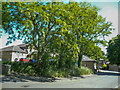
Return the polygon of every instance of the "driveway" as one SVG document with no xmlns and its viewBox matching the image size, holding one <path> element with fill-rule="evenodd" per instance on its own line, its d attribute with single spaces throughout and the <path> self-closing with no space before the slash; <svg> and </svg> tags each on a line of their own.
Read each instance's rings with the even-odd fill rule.
<svg viewBox="0 0 120 90">
<path fill-rule="evenodd" d="M 52 81 L 48 81 L 51 79 L 46 78 L 49 80 L 44 82 L 42 81 L 38 81 L 40 80 L 36 81 L 31 79 L 25 79 L 25 78 L 23 79 L 19 78 L 18 81 L 6 81 L 2 82 L 2 88 L 117 88 L 119 86 L 120 82 L 120 74 L 118 72 L 110 71 L 102 71 L 94 75 L 90 75 L 86 76 L 85 75 L 81 78 L 82 77 L 67 78 L 63 78 Z"/>
</svg>

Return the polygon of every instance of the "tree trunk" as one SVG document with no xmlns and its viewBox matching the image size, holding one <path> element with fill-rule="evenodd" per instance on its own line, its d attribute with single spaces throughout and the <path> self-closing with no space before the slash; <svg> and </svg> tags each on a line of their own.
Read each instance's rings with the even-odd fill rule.
<svg viewBox="0 0 120 90">
<path fill-rule="evenodd" d="M 58 68 L 61 68 L 62 67 L 63 59 L 63 52 L 60 52 L 58 64 Z M 63 44 L 61 42 L 61 48 L 62 46 L 63 48 Z M 62 48 L 61 49 L 61 51 L 63 51 Z"/>
<path fill-rule="evenodd" d="M 62 55 L 61 53 L 59 59 L 58 64 L 58 68 L 61 68 L 62 66 L 62 58 L 63 60 Z"/>
<path fill-rule="evenodd" d="M 37 64 L 36 66 L 38 69 L 39 63 L 40 51 L 38 49 L 37 58 Z"/>
<path fill-rule="evenodd" d="M 39 60 L 41 59 L 44 51 L 44 48 L 42 46 L 42 50 L 41 53 L 38 49 L 37 61 L 37 68 L 39 66 L 40 62 Z"/>
<path fill-rule="evenodd" d="M 40 50 L 39 52 L 38 50 L 37 61 L 39 61 L 40 54 Z"/>
<path fill-rule="evenodd" d="M 78 55 L 78 67 L 81 68 L 82 64 L 82 54 L 80 52 Z"/>
</svg>

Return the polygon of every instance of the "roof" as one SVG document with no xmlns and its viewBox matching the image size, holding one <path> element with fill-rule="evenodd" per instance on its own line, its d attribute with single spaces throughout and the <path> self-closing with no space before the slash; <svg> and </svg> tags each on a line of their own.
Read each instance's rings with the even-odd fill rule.
<svg viewBox="0 0 120 90">
<path fill-rule="evenodd" d="M 95 60 L 94 60 L 84 55 L 83 54 L 82 61 L 97 61 Z"/>
<path fill-rule="evenodd" d="M 0 49 L 0 51 L 9 51 L 18 52 L 27 53 L 18 46 L 12 45 L 14 46 L 11 46 Z"/>
<path fill-rule="evenodd" d="M 29 45 L 27 44 L 20 44 L 16 46 L 23 47 L 27 47 Z"/>
</svg>

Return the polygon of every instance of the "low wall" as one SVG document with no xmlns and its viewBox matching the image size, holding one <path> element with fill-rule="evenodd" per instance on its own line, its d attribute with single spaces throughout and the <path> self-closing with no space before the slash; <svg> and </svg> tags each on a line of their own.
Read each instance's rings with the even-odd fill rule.
<svg viewBox="0 0 120 90">
<path fill-rule="evenodd" d="M 120 73 L 120 66 L 114 65 L 109 65 L 109 70 L 112 71 L 119 71 Z"/>
<path fill-rule="evenodd" d="M 12 66 L 8 65 L 2 64 L 2 74 L 6 74 L 10 73 L 10 67 Z"/>
</svg>

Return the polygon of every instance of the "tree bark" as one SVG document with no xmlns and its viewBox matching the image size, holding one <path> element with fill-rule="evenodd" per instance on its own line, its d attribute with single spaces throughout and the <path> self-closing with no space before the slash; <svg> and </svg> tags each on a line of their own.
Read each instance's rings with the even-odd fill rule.
<svg viewBox="0 0 120 90">
<path fill-rule="evenodd" d="M 58 63 L 58 68 L 61 68 L 62 66 L 62 58 L 63 60 L 62 55 L 61 53 L 60 56 Z"/>
<path fill-rule="evenodd" d="M 62 67 L 63 59 L 63 52 L 60 52 L 58 64 L 58 68 L 61 68 Z M 63 44 L 61 42 L 61 46 L 63 47 Z M 62 47 L 61 49 L 62 51 Z"/>
<path fill-rule="evenodd" d="M 82 64 L 82 54 L 80 52 L 78 55 L 78 67 L 81 68 Z"/>
<path fill-rule="evenodd" d="M 41 59 L 44 52 L 44 48 L 42 47 L 41 53 L 38 49 L 37 60 L 37 67 L 38 67 L 40 63 L 40 59 Z"/>
</svg>

